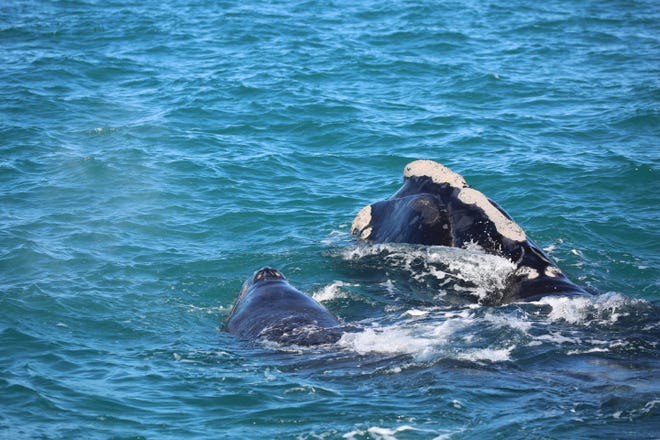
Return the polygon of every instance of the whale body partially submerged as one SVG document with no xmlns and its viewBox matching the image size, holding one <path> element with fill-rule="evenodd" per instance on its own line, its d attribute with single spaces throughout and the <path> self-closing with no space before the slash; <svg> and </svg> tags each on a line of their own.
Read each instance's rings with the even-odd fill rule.
<svg viewBox="0 0 660 440">
<path fill-rule="evenodd" d="M 251 340 L 264 340 L 283 344 L 307 346 L 335 343 L 341 338 L 343 332 L 338 321 L 331 313 L 315 300 L 293 287 L 279 270 L 266 267 L 255 272 L 253 276 L 246 280 L 241 291 L 234 304 L 224 326 L 226 330 L 242 339 Z"/>
<path fill-rule="evenodd" d="M 392 197 L 364 207 L 356 216 L 352 223 L 351 232 L 361 241 L 369 243 L 404 243 L 424 245 L 438 245 L 462 248 L 477 246 L 487 253 L 506 258 L 515 264 L 516 268 L 507 283 L 504 302 L 533 301 L 548 295 L 590 295 L 587 291 L 570 281 L 562 272 L 526 234 L 522 228 L 497 204 L 478 191 L 470 187 L 461 175 L 438 163 L 430 160 L 419 160 L 409 163 L 404 169 L 404 184 Z"/>
</svg>

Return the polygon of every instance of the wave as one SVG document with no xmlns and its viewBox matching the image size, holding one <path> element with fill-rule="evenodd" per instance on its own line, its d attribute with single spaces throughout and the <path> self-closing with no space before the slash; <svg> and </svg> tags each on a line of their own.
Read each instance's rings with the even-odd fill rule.
<svg viewBox="0 0 660 440">
<path fill-rule="evenodd" d="M 519 303 L 496 307 L 473 304 L 459 308 L 442 305 L 418 307 L 412 306 L 357 323 L 352 330 L 345 333 L 336 345 L 339 349 L 363 355 L 411 356 L 413 364 L 426 364 L 446 360 L 463 361 L 473 363 L 498 363 L 533 357 L 543 358 L 553 353 L 567 356 L 594 353 L 654 350 L 653 336 L 660 328 L 657 318 L 658 310 L 652 304 L 642 300 L 628 298 L 618 293 L 608 293 L 591 297 L 547 297 L 532 303 Z M 358 285 L 335 281 L 314 292 L 314 298 L 323 303 L 329 303 L 338 299 L 344 300 L 353 296 L 344 288 L 357 289 Z M 637 333 L 646 333 L 648 338 L 640 337 Z"/>
<path fill-rule="evenodd" d="M 476 246 L 465 249 L 440 246 L 417 246 L 405 244 L 377 244 L 350 247 L 342 251 L 342 258 L 349 262 L 358 262 L 361 266 L 385 270 L 396 278 L 398 273 L 415 282 L 425 284 L 431 289 L 435 289 L 434 296 L 439 299 L 451 294 L 465 297 L 470 297 L 482 303 L 489 303 L 501 300 L 508 276 L 515 270 L 515 265 L 505 258 L 484 253 Z"/>
</svg>

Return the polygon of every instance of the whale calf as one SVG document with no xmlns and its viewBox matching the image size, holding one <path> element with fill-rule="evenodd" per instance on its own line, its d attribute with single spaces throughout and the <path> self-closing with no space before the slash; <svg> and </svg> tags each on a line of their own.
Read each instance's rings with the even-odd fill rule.
<svg viewBox="0 0 660 440">
<path fill-rule="evenodd" d="M 340 327 L 340 323 L 331 313 L 315 300 L 293 287 L 281 272 L 268 266 L 254 272 L 254 275 L 246 280 L 225 322 L 224 329 L 242 339 L 251 340 L 266 340 L 284 344 L 307 346 L 333 343 L 338 341 L 343 333 Z"/>
<path fill-rule="evenodd" d="M 516 269 L 509 279 L 503 302 L 532 301 L 548 295 L 590 295 L 587 291 L 570 281 L 562 272 L 526 234 L 522 228 L 498 205 L 480 192 L 470 187 L 461 175 L 438 163 L 430 160 L 417 160 L 404 167 L 404 185 L 391 197 L 364 207 L 356 216 L 352 223 L 351 232 L 361 241 L 369 243 L 404 243 L 424 245 L 439 245 L 463 248 L 476 245 L 487 253 L 507 258 L 515 264 Z"/>
</svg>

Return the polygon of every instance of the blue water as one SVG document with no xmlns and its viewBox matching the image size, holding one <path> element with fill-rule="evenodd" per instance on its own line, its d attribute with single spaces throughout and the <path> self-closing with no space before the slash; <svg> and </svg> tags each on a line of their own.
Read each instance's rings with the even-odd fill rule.
<svg viewBox="0 0 660 440">
<path fill-rule="evenodd" d="M 65 1 L 3 0 L 0 4 L 0 438 L 97 439 L 266 438 L 290 439 L 515 439 L 660 438 L 660 147 L 660 11 L 656 1 L 362 1 Z M 356 245 L 348 230 L 360 207 L 391 195 L 401 185 L 403 165 L 414 159 L 435 159 L 465 176 L 467 182 L 499 203 L 574 281 L 600 294 L 591 299 L 546 299 L 533 304 L 489 305 L 487 299 L 511 269 L 505 261 L 472 250 Z M 245 343 L 219 329 L 244 280 L 264 264 L 281 269 L 294 285 L 316 298 L 343 321 L 362 327 L 333 346 L 314 349 Z"/>
</svg>

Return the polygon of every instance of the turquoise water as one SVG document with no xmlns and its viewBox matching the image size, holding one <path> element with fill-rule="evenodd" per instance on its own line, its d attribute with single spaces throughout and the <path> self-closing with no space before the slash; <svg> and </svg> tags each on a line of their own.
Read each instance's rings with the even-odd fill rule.
<svg viewBox="0 0 660 440">
<path fill-rule="evenodd" d="M 276 2 L 192 1 L 4 1 L 0 12 L 0 438 L 97 439 L 263 438 L 332 439 L 473 439 L 658 438 L 660 430 L 660 185 L 657 174 L 660 163 L 660 12 L 655 1 L 384 2 L 306 1 Z M 504 261 L 472 250 L 357 245 L 349 235 L 351 220 L 362 206 L 390 195 L 401 185 L 403 165 L 414 159 L 435 159 L 465 176 L 470 184 L 501 204 L 573 280 L 600 294 L 592 299 L 546 299 L 534 304 L 484 305 L 511 268 Z M 279 268 L 295 286 L 315 297 L 343 321 L 363 328 L 332 346 L 310 349 L 244 343 L 219 329 L 244 280 L 264 264 Z"/>
</svg>

